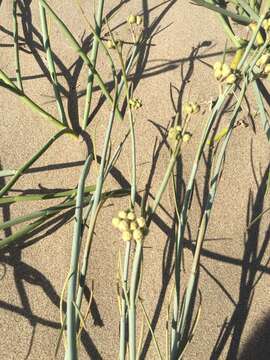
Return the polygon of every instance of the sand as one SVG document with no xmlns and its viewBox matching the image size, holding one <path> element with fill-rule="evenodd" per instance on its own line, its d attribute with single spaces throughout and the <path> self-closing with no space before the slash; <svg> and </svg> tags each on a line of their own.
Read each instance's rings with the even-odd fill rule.
<svg viewBox="0 0 270 360">
<path fill-rule="evenodd" d="M 239 127 L 231 140 L 202 254 L 200 286 L 202 297 L 202 309 L 196 332 L 186 352 L 185 359 L 269 359 L 269 272 L 269 216 L 265 216 L 246 238 L 245 231 L 248 220 L 269 205 L 269 196 L 262 202 L 266 172 L 269 161 L 269 147 L 258 117 L 255 135 L 250 127 Z M 139 61 L 143 72 L 139 76 L 135 95 L 143 100 L 143 108 L 136 113 L 137 126 L 138 188 L 144 189 L 152 169 L 151 194 L 155 194 L 163 177 L 168 157 L 168 151 L 162 137 L 174 114 L 170 93 L 171 84 L 176 90 L 184 87 L 183 101 L 190 97 L 204 103 L 215 97 L 218 91 L 210 66 L 223 52 L 224 37 L 218 20 L 214 14 L 192 5 L 187 1 L 133 1 L 124 1 L 112 22 L 117 28 L 117 36 L 127 39 L 129 35 L 124 23 L 129 13 L 144 12 L 145 25 L 153 36 Z M 59 307 L 61 292 L 68 270 L 73 228 L 73 221 L 59 218 L 58 222 L 32 237 L 34 244 L 21 250 L 1 251 L 0 322 L 0 351 L 2 359 L 52 359 L 60 330 Z M 88 284 L 94 281 L 94 300 L 82 340 L 80 359 L 117 359 L 119 318 L 116 291 L 117 257 L 122 245 L 117 233 L 111 226 L 111 219 L 118 209 L 128 206 L 128 198 L 108 202 L 100 214 L 97 224 L 90 262 Z M 165 349 L 166 310 L 173 282 L 169 281 L 173 252 L 170 239 L 173 211 L 170 185 L 150 231 L 144 251 L 144 273 L 141 294 L 146 309 L 155 329 L 157 339 L 164 355 Z M 55 133 L 55 128 L 33 113 L 9 93 L 0 88 L 0 155 L 1 166 L 5 169 L 17 169 Z M 34 171 L 28 173 L 19 180 L 14 187 L 18 193 L 34 193 L 43 189 L 68 189 L 76 186 L 87 149 L 85 143 L 63 136 L 33 166 Z M 37 2 L 25 1 L 26 5 L 23 14 L 24 27 L 19 29 L 21 37 L 25 37 L 30 50 L 21 54 L 23 82 L 26 93 L 57 117 L 56 107 L 52 100 L 53 90 L 44 72 L 45 56 L 41 46 L 39 15 Z M 61 61 L 58 65 L 59 79 L 66 90 L 65 104 L 74 123 L 82 118 L 84 102 L 81 94 L 85 89 L 87 70 L 67 43 L 56 26 L 50 21 L 52 47 Z M 11 11 L 12 5 L 10 1 L 1 3 L 0 45 L 1 49 L 0 66 L 10 77 L 14 77 L 14 56 L 11 33 L 12 27 Z M 87 40 L 86 28 L 79 14 L 67 0 L 50 3 L 79 40 Z M 113 189 L 129 186 L 130 180 L 130 148 L 127 142 L 124 152 L 108 179 L 105 189 Z M 205 117 L 199 114 L 192 124 L 193 139 L 183 152 L 185 183 L 188 176 Z M 188 274 L 200 213 L 199 202 L 196 195 L 190 218 L 190 233 L 186 236 L 185 267 Z M 107 102 L 90 125 L 90 134 L 95 137 L 97 153 L 101 152 L 109 109 Z M 3 219 L 26 214 L 45 205 L 36 203 L 10 205 L 2 208 Z M 158 359 L 153 343 L 145 327 L 142 359 Z M 113 134 L 115 145 L 122 139 L 127 128 L 127 122 L 117 122 Z M 199 170 L 198 189 L 204 189 L 205 169 L 202 165 Z M 106 80 L 110 80 L 108 67 L 103 57 L 99 67 Z M 93 167 L 87 183 L 94 184 L 97 168 Z M 81 1 L 85 11 L 93 10 L 88 1 Z M 115 7 L 111 4 L 106 6 L 105 14 Z M 177 91 L 173 89 L 173 98 L 177 103 Z M 63 346 L 61 346 L 58 358 L 63 358 Z M 99 94 L 96 90 L 94 100 L 96 104 Z M 151 161 L 155 150 L 156 162 Z M 48 207 L 56 202 L 47 201 Z M 2 237 L 10 235 L 9 229 Z"/>
</svg>

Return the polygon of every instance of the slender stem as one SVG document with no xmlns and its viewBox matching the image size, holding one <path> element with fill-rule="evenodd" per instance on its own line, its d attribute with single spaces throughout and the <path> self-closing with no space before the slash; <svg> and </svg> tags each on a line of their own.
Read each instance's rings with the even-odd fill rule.
<svg viewBox="0 0 270 360">
<path fill-rule="evenodd" d="M 59 26 L 60 29 L 66 37 L 72 47 L 78 54 L 82 59 L 96 78 L 98 84 L 101 90 L 108 100 L 113 104 L 113 100 L 104 82 L 89 58 L 82 49 L 81 47 L 75 38 L 63 22 L 56 14 L 52 9 L 47 3 L 45 0 L 40 0 L 41 3 L 53 19 Z M 115 111 L 118 118 L 122 120 L 122 115 L 117 105 Z"/>
<path fill-rule="evenodd" d="M 80 178 L 77 195 L 76 202 L 76 206 L 74 223 L 74 227 L 73 240 L 71 254 L 70 267 L 68 284 L 67 295 L 67 314 L 66 318 L 67 330 L 67 358 L 70 360 L 77 359 L 77 342 L 76 335 L 77 331 L 76 322 L 76 313 L 74 305 L 76 293 L 77 281 L 77 273 L 81 243 L 82 227 L 82 213 L 85 181 L 88 174 L 93 157 L 93 154 L 90 154 L 85 162 Z"/>
<path fill-rule="evenodd" d="M 97 36 L 99 37 L 101 32 L 102 21 L 103 11 L 105 1 L 103 0 L 99 0 L 99 4 L 97 12 L 96 24 L 95 31 L 97 35 L 94 39 L 93 43 L 93 47 L 91 51 L 91 55 L 90 59 L 92 64 L 94 68 L 96 68 L 96 64 L 98 51 L 99 43 Z M 94 76 L 93 72 L 90 69 L 88 77 L 88 82 L 86 92 L 86 98 L 84 114 L 83 123 L 83 129 L 85 130 L 88 124 L 88 120 L 90 112 L 92 99 L 93 92 Z"/>
<path fill-rule="evenodd" d="M 54 91 L 55 97 L 57 104 L 58 110 L 62 123 L 67 126 L 67 121 L 64 108 L 62 101 L 61 96 L 59 89 L 59 87 L 55 66 L 53 58 L 53 54 L 51 48 L 49 35 L 47 21 L 46 16 L 46 12 L 43 6 L 39 3 L 40 16 L 43 39 L 43 43 L 45 51 L 46 51 L 48 66 Z"/>
<path fill-rule="evenodd" d="M 89 228 L 86 240 L 85 250 L 84 251 L 80 276 L 79 288 L 77 294 L 76 305 L 80 310 L 81 306 L 85 281 L 87 271 L 92 241 L 96 220 L 96 219 L 100 205 L 100 202 L 104 180 L 105 169 L 107 154 L 110 141 L 111 134 L 115 116 L 116 106 L 118 98 L 118 94 L 117 83 L 115 86 L 115 96 L 113 104 L 113 108 L 109 119 L 104 141 L 100 167 L 95 192 L 93 196 L 93 204 L 91 210 L 91 214 L 89 224 Z"/>
<path fill-rule="evenodd" d="M 121 308 L 120 329 L 120 349 L 119 358 L 120 360 L 124 360 L 125 359 L 126 351 L 126 327 L 127 307 L 125 293 L 127 293 L 128 270 L 129 266 L 130 250 L 131 246 L 131 242 L 129 240 L 126 245 L 124 261 L 123 278 L 122 290 L 121 301 Z"/>
<path fill-rule="evenodd" d="M 65 129 L 61 130 L 50 138 L 48 142 L 29 160 L 19 168 L 16 172 L 16 173 L 11 179 L 0 191 L 0 197 L 1 197 L 6 193 L 7 193 L 20 177 L 24 172 L 26 170 L 48 150 L 48 149 L 59 137 L 67 132 L 67 131 L 66 127 Z"/>
<path fill-rule="evenodd" d="M 181 310 L 180 319 L 177 325 L 177 335 L 173 344 L 172 349 L 171 358 L 174 359 L 179 358 L 179 351 L 181 354 L 181 349 L 185 347 L 186 338 L 189 327 L 187 320 L 190 309 L 192 296 L 196 290 L 196 281 L 198 273 L 200 256 L 203 242 L 207 228 L 211 211 L 213 206 L 215 196 L 225 154 L 229 140 L 231 136 L 235 122 L 243 100 L 246 90 L 247 85 L 246 79 L 242 88 L 236 105 L 232 114 L 228 130 L 223 142 L 222 145 L 213 174 L 210 181 L 210 188 L 203 216 L 200 224 L 192 266 L 191 274 L 188 283 L 184 300 L 183 306 Z"/>
<path fill-rule="evenodd" d="M 60 198 L 70 196 L 77 195 L 77 189 L 72 189 L 70 190 L 62 191 L 54 193 L 50 193 L 34 194 L 24 195 L 8 196 L 0 198 L 0 205 L 17 203 L 18 202 L 33 201 L 44 200 Z M 84 189 L 84 193 L 86 194 L 93 193 L 95 189 L 94 185 L 90 186 L 86 186 Z"/>
<path fill-rule="evenodd" d="M 129 360 L 136 360 L 136 302 L 136 298 L 139 280 L 140 271 L 140 267 L 142 255 L 143 242 L 139 240 L 136 244 L 136 248 L 134 257 L 132 270 L 130 283 L 129 306 L 128 316 L 129 334 Z"/>
<path fill-rule="evenodd" d="M 16 86 L 1 69 L 0 72 L 0 79 L 2 82 L 0 81 L 0 85 L 13 93 L 18 96 L 21 101 L 29 107 L 31 108 L 31 110 L 37 113 L 45 119 L 49 121 L 59 128 L 62 129 L 67 129 L 67 127 L 63 125 L 60 121 L 47 112 L 37 104 L 29 97 L 23 93 Z M 71 130 L 67 133 L 73 136 L 77 137 L 74 132 Z"/>
<path fill-rule="evenodd" d="M 19 53 L 18 34 L 18 29 L 17 14 L 17 10 L 18 0 L 13 0 L 13 35 L 15 54 L 15 61 L 16 71 L 17 85 L 20 90 L 23 91 L 23 87 L 21 73 L 20 58 Z"/>
</svg>

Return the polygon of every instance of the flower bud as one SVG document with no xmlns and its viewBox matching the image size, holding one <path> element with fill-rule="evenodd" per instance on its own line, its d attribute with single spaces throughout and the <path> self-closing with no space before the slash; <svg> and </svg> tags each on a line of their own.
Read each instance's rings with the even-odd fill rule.
<svg viewBox="0 0 270 360">
<path fill-rule="evenodd" d="M 230 74 L 226 79 L 226 83 L 232 85 L 230 84 L 234 84 L 236 80 L 236 78 L 235 74 Z"/>
<path fill-rule="evenodd" d="M 188 103 L 184 104 L 183 110 L 186 115 L 190 115 L 193 111 L 192 105 L 191 103 Z"/>
<path fill-rule="evenodd" d="M 231 74 L 231 69 L 229 65 L 227 64 L 223 64 L 222 69 L 222 77 L 225 78 Z"/>
<path fill-rule="evenodd" d="M 219 70 L 221 71 L 222 69 L 222 63 L 221 62 L 217 62 L 215 63 L 214 63 L 213 67 L 214 71 Z"/>
<path fill-rule="evenodd" d="M 192 106 L 192 110 L 193 114 L 195 114 L 199 112 L 200 110 L 200 105 L 197 103 L 192 103 L 191 106 Z"/>
<path fill-rule="evenodd" d="M 132 233 L 129 231 L 124 231 L 122 234 L 122 239 L 125 241 L 130 241 L 132 238 Z"/>
<path fill-rule="evenodd" d="M 178 133 L 179 133 L 183 130 L 182 129 L 180 125 L 177 125 L 176 128 L 175 128 Z"/>
<path fill-rule="evenodd" d="M 175 140 L 177 135 L 177 133 L 176 129 L 172 127 L 171 129 L 170 127 L 168 134 L 168 138 L 171 139 Z"/>
<path fill-rule="evenodd" d="M 270 72 L 270 64 L 266 64 L 264 69 L 264 73 L 268 75 Z"/>
<path fill-rule="evenodd" d="M 133 231 L 137 229 L 138 227 L 138 226 L 137 222 L 133 221 L 130 223 L 130 230 Z"/>
<path fill-rule="evenodd" d="M 136 23 L 137 25 L 141 25 L 142 21 L 142 17 L 140 16 L 136 16 Z"/>
<path fill-rule="evenodd" d="M 118 217 L 114 217 L 112 220 L 112 224 L 115 228 L 119 228 L 120 220 Z"/>
<path fill-rule="evenodd" d="M 265 54 L 261 56 L 258 60 L 256 64 L 258 67 L 266 65 L 269 61 L 269 54 Z"/>
<path fill-rule="evenodd" d="M 127 214 L 126 211 L 124 211 L 122 210 L 118 212 L 118 218 L 121 219 L 126 219 L 127 218 Z"/>
<path fill-rule="evenodd" d="M 138 219 L 137 217 L 137 222 L 140 228 L 143 228 L 146 224 L 146 222 L 144 218 L 143 217 L 139 217 Z"/>
<path fill-rule="evenodd" d="M 138 241 L 142 240 L 143 236 L 143 234 L 141 230 L 139 229 L 137 229 L 133 231 L 133 236 L 134 240 Z"/>
<path fill-rule="evenodd" d="M 186 132 L 183 136 L 183 142 L 189 142 L 191 138 L 191 134 L 187 133 Z"/>
<path fill-rule="evenodd" d="M 129 230 L 129 225 L 127 221 L 125 220 L 121 220 L 123 221 L 120 221 L 118 228 L 118 229 L 122 232 Z"/>
<path fill-rule="evenodd" d="M 136 16 L 131 14 L 130 16 L 129 14 L 127 21 L 129 25 L 135 24 L 136 22 Z"/>
<path fill-rule="evenodd" d="M 136 218 L 136 216 L 133 211 L 129 212 L 127 215 L 127 219 L 131 221 L 134 221 Z"/>
<path fill-rule="evenodd" d="M 214 76 L 218 81 L 221 80 L 223 73 L 222 75 L 222 70 L 218 69 L 217 69 L 215 70 L 214 71 Z"/>
<path fill-rule="evenodd" d="M 115 46 L 112 40 L 108 40 L 106 45 L 108 49 L 115 49 Z"/>
</svg>

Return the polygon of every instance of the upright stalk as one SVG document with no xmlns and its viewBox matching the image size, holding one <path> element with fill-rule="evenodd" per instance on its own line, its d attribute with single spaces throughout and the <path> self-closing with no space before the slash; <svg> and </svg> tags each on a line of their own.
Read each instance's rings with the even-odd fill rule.
<svg viewBox="0 0 270 360">
<path fill-rule="evenodd" d="M 67 332 L 67 359 L 72 360 L 77 359 L 77 330 L 75 305 L 74 304 L 76 299 L 77 277 L 80 249 L 81 245 L 82 225 L 82 211 L 83 207 L 84 187 L 86 178 L 88 174 L 93 157 L 93 154 L 90 154 L 85 162 L 80 179 L 78 186 L 74 224 L 73 242 L 72 246 L 69 276 L 68 282 L 67 297 L 67 312 L 66 316 Z"/>
<path fill-rule="evenodd" d="M 62 101 L 61 96 L 59 89 L 59 83 L 58 83 L 56 71 L 54 62 L 53 58 L 53 54 L 51 48 L 49 35 L 47 21 L 46 16 L 46 12 L 44 8 L 41 4 L 39 1 L 39 5 L 41 24 L 43 39 L 43 43 L 45 51 L 46 51 L 48 67 L 50 74 L 54 92 L 58 110 L 62 123 L 67 126 L 67 121 L 64 108 Z"/>
<path fill-rule="evenodd" d="M 94 68 L 96 67 L 96 63 L 98 51 L 99 43 L 98 37 L 100 36 L 102 23 L 103 11 L 105 0 L 99 0 L 99 3 L 97 12 L 95 32 L 97 36 L 95 36 L 93 43 L 93 47 L 92 47 L 90 60 Z M 87 87 L 86 92 L 86 97 L 84 113 L 83 124 L 83 129 L 85 130 L 88 124 L 88 120 L 90 112 L 93 92 L 94 76 L 93 72 L 89 71 Z"/>
<path fill-rule="evenodd" d="M 23 87 L 21 73 L 20 58 L 19 53 L 18 34 L 18 29 L 17 14 L 17 10 L 18 0 L 13 0 L 13 35 L 15 54 L 15 59 L 16 73 L 17 85 L 20 90 L 23 91 Z"/>
</svg>

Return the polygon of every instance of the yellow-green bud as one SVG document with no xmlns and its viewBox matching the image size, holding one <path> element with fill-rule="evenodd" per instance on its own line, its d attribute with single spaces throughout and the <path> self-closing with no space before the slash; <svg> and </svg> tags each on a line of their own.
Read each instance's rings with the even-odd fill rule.
<svg viewBox="0 0 270 360">
<path fill-rule="evenodd" d="M 118 228 L 118 229 L 122 232 L 129 230 L 129 225 L 127 221 L 125 220 L 121 220 L 123 221 L 120 221 Z"/>
<path fill-rule="evenodd" d="M 134 240 L 138 241 L 142 240 L 143 236 L 143 234 L 141 230 L 139 229 L 137 229 L 133 231 L 133 236 Z"/>
<path fill-rule="evenodd" d="M 230 74 L 226 79 L 226 83 L 232 85 L 230 84 L 234 84 L 236 80 L 236 78 L 235 74 Z"/>
<path fill-rule="evenodd" d="M 114 217 L 112 220 L 112 225 L 116 228 L 118 228 L 120 223 L 120 219 L 118 217 Z"/>
<path fill-rule="evenodd" d="M 266 64 L 264 69 L 264 73 L 268 75 L 269 73 L 270 75 L 270 64 Z"/>
<path fill-rule="evenodd" d="M 219 81 L 222 77 L 223 73 L 222 75 L 222 70 L 218 69 L 217 69 L 215 70 L 214 71 L 214 77 Z"/>
<path fill-rule="evenodd" d="M 129 15 L 127 20 L 128 24 L 130 24 L 131 25 L 136 23 L 136 16 L 131 14 L 132 15 Z"/>
<path fill-rule="evenodd" d="M 121 219 L 126 219 L 127 218 L 127 214 L 126 211 L 122 210 L 118 212 L 118 218 Z"/>
<path fill-rule="evenodd" d="M 191 138 L 191 134 L 187 133 L 183 135 L 183 142 L 189 142 Z"/>
<path fill-rule="evenodd" d="M 229 65 L 227 64 L 223 64 L 222 69 L 222 77 L 225 78 L 231 74 L 231 69 Z"/>
<path fill-rule="evenodd" d="M 222 63 L 221 62 L 217 62 L 215 63 L 214 63 L 213 67 L 214 71 L 219 70 L 221 71 L 222 69 Z"/>
<path fill-rule="evenodd" d="M 140 16 L 136 16 L 136 23 L 137 25 L 141 25 L 142 21 L 142 17 Z"/>
<path fill-rule="evenodd" d="M 168 134 L 168 138 L 171 139 L 175 139 L 177 134 L 176 129 L 174 128 L 170 128 Z"/>
<path fill-rule="evenodd" d="M 192 104 L 192 109 L 194 114 L 198 113 L 200 110 L 200 105 L 197 103 L 192 103 L 191 106 Z"/>
<path fill-rule="evenodd" d="M 183 130 L 182 129 L 180 125 L 177 125 L 176 128 L 175 128 L 178 133 L 179 133 Z"/>
<path fill-rule="evenodd" d="M 143 228 L 146 224 L 146 222 L 144 218 L 142 217 L 138 217 L 137 220 L 137 222 L 140 228 Z"/>
<path fill-rule="evenodd" d="M 130 241 L 132 238 L 132 233 L 129 231 L 124 231 L 122 234 L 122 239 L 125 241 Z"/>
<path fill-rule="evenodd" d="M 256 64 L 258 67 L 266 65 L 269 61 L 269 54 L 265 54 L 261 56 L 258 60 Z"/>
<path fill-rule="evenodd" d="M 106 45 L 108 49 L 114 49 L 115 47 L 115 46 L 112 40 L 108 40 Z"/>
<path fill-rule="evenodd" d="M 270 19 L 265 19 L 262 24 L 262 25 L 266 32 L 268 32 L 270 29 Z"/>
<path fill-rule="evenodd" d="M 137 229 L 138 227 L 138 226 L 137 222 L 133 221 L 130 223 L 130 230 L 133 231 Z"/>
<path fill-rule="evenodd" d="M 135 216 L 134 212 L 129 212 L 127 215 L 127 219 L 131 221 L 134 221 L 136 218 L 136 214 Z"/>
<path fill-rule="evenodd" d="M 190 115 L 193 111 L 192 104 L 190 103 L 185 103 L 183 109 L 183 110 L 186 115 Z"/>
</svg>

